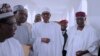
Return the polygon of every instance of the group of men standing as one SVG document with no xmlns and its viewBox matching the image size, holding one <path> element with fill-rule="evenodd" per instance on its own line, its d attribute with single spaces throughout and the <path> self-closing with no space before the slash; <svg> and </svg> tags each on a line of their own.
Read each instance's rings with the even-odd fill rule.
<svg viewBox="0 0 100 56">
<path fill-rule="evenodd" d="M 11 7 L 9 4 L 2 4 L 0 10 L 0 56 L 24 56 L 24 50 L 22 46 L 23 45 L 29 46 L 29 53 L 31 53 L 27 56 L 98 56 L 98 51 L 99 45 L 98 47 L 99 40 L 97 36 L 96 35 L 95 29 L 85 23 L 86 19 L 86 15 L 85 12 L 80 11 L 75 13 L 76 19 L 76 25 L 72 27 L 67 30 L 66 30 L 68 22 L 67 20 L 63 20 L 59 22 L 52 22 L 50 21 L 50 17 L 52 16 L 50 12 L 46 10 L 45 10 L 40 14 L 36 15 L 38 19 L 36 19 L 34 25 L 33 23 L 32 27 L 25 21 L 27 21 L 28 13 L 27 9 L 25 9 L 22 5 L 18 5 L 14 6 L 14 7 L 13 11 Z M 41 21 L 42 18 L 43 21 Z M 40 17 L 41 19 L 39 19 Z"/>
<path fill-rule="evenodd" d="M 34 25 L 33 25 L 32 31 L 33 33 L 32 33 L 34 37 L 36 37 L 35 39 L 38 40 L 36 41 L 36 45 L 34 44 L 33 45 L 37 53 L 39 54 L 34 56 L 38 56 L 39 55 L 39 56 L 49 56 L 50 55 L 50 56 L 53 56 L 53 54 L 55 54 L 54 56 L 62 56 L 62 55 L 60 55 L 61 53 L 62 52 L 63 56 L 98 56 L 98 48 L 100 47 L 98 46 L 99 40 L 98 37 L 96 36 L 96 32 L 94 28 L 89 25 L 88 25 L 85 22 L 86 21 L 86 15 L 85 12 L 79 11 L 79 12 L 76 12 L 75 16 L 77 17 L 75 18 L 76 19 L 76 25 L 68 29 L 68 30 L 66 30 L 67 24 L 68 22 L 66 20 L 62 20 L 62 21 L 58 22 L 60 24 L 61 27 L 60 27 L 60 29 L 57 30 L 57 28 L 53 28 L 53 26 L 54 24 L 51 25 L 52 26 L 52 28 L 50 28 L 50 25 L 49 25 L 50 23 L 54 23 L 54 22 L 49 22 L 49 20 L 46 19 L 49 19 L 51 15 L 47 15 L 51 13 L 47 11 L 45 11 L 42 13 L 42 17 L 43 17 L 43 22 L 39 22 Z M 52 39 L 54 39 L 55 38 L 55 41 L 58 41 L 59 43 L 58 46 L 60 47 L 61 45 L 64 48 L 60 50 L 57 46 L 57 42 L 56 42 L 56 44 L 54 44 L 55 42 L 52 43 L 52 45 L 49 45 L 51 41 L 52 42 Z M 57 33 L 59 32 L 59 35 L 61 34 L 63 35 L 64 39 L 63 41 L 64 42 L 63 45 L 60 43 L 63 38 L 61 36 L 57 37 L 58 35 Z M 57 52 L 60 53 L 59 55 L 55 53 Z M 50 46 L 52 46 L 53 44 L 56 46 L 53 46 L 52 48 Z M 60 51 L 55 51 L 55 49 L 58 50 L 59 49 Z M 59 30 L 62 31 L 62 33 L 59 32 Z M 45 36 L 45 38 L 42 38 L 43 36 Z M 56 31 L 54 31 L 53 29 L 55 29 Z M 55 49 L 53 49 L 54 47 L 56 47 Z M 45 41 L 45 42 L 42 42 L 42 41 Z M 45 15 L 44 17 L 43 15 Z M 53 36 L 55 36 L 54 38 Z M 49 48 L 47 46 L 49 46 Z M 53 49 L 53 51 L 51 51 Z M 46 28 L 46 27 L 48 27 Z M 57 33 L 56 32 L 57 31 Z M 66 33 L 68 33 L 66 34 Z M 39 35 L 41 35 L 39 36 Z M 49 36 L 47 37 L 47 36 Z M 38 49 L 38 48 L 40 48 Z M 46 48 L 48 48 L 46 49 Z M 62 50 L 64 50 L 62 51 Z M 45 51 L 47 51 L 45 52 Z M 52 53 L 52 52 L 54 52 Z M 43 13 L 44 13 L 44 14 Z M 47 20 L 47 21 L 46 20 Z M 46 22 L 45 21 L 46 21 Z M 56 26 L 56 25 L 55 25 Z M 39 28 L 39 29 L 38 28 Z M 53 30 L 53 31 L 52 30 Z M 53 31 L 54 31 L 54 32 Z M 67 31 L 67 32 L 66 32 Z M 53 33 L 53 34 L 52 33 Z M 35 35 L 34 35 L 35 34 Z M 51 34 L 52 34 L 52 35 Z M 57 34 L 57 35 L 56 34 Z M 56 36 L 55 35 L 56 35 Z M 36 36 L 37 36 L 37 37 Z M 41 36 L 42 36 L 42 37 Z M 51 37 L 50 37 L 51 36 Z M 49 38 L 48 38 L 49 37 Z M 53 38 L 52 38 L 53 37 Z M 59 38 L 60 37 L 60 38 Z M 37 38 L 37 39 L 36 38 Z M 43 39 L 44 39 L 44 40 Z M 59 40 L 58 40 L 59 39 Z M 39 44 L 40 43 L 40 44 Z M 34 51 L 35 52 L 35 51 Z M 50 51 L 50 52 L 49 51 Z M 55 52 L 54 51 L 55 51 Z M 35 53 L 36 54 L 36 53 Z M 50 54 L 49 54 L 50 53 Z"/>
<path fill-rule="evenodd" d="M 82 12 L 82 11 L 76 12 L 75 16 L 77 17 L 75 19 L 76 19 L 76 25 L 68 29 L 68 30 L 66 30 L 67 24 L 69 22 L 65 20 L 62 20 L 62 21 L 58 22 L 58 24 L 60 24 L 60 28 L 57 30 L 57 28 L 56 27 L 55 28 L 53 28 L 53 25 L 57 26 L 57 25 L 55 25 L 57 23 L 49 25 L 50 23 L 54 23 L 54 22 L 49 22 L 49 20 L 48 19 L 50 19 L 51 14 L 50 13 L 49 11 L 45 11 L 42 13 L 42 16 L 41 16 L 43 20 L 43 22 L 39 22 L 33 25 L 32 31 L 33 33 L 32 34 L 33 34 L 33 37 L 35 38 L 36 42 L 35 42 L 36 44 L 33 44 L 34 47 L 36 51 L 36 53 L 35 53 L 35 51 L 34 52 L 35 54 L 36 54 L 35 56 L 49 56 L 50 55 L 50 56 L 53 56 L 54 55 L 54 56 L 62 56 L 63 55 L 63 56 L 98 56 L 98 48 L 99 48 L 98 42 L 99 43 L 99 40 L 98 37 L 96 36 L 96 32 L 94 28 L 89 25 L 88 25 L 85 23 L 86 22 L 86 15 L 85 12 Z M 52 39 L 54 39 L 55 38 L 55 41 L 58 41 L 60 43 L 58 44 L 59 47 L 62 46 L 64 48 L 60 49 L 57 47 L 57 42 L 56 42 L 56 44 L 54 44 L 55 42 L 52 43 L 52 45 L 49 45 L 51 41 L 52 42 Z M 61 41 L 63 38 L 60 36 L 60 34 L 62 34 L 64 38 L 63 42 L 64 42 L 63 45 L 61 44 Z M 53 44 L 56 46 L 50 47 L 50 46 L 52 46 Z M 59 37 L 57 37 L 58 36 L 58 34 L 57 34 L 59 32 Z M 58 50 L 59 49 L 59 51 L 55 51 L 55 50 Z M 57 52 L 59 53 L 59 55 L 56 53 Z M 60 55 L 62 51 L 62 55 Z M 60 30 L 62 33 L 59 32 Z M 43 38 L 45 36 L 45 38 Z M 54 35 L 55 37 L 53 37 Z M 55 30 L 52 29 L 55 29 Z M 52 26 L 50 27 L 50 26 Z M 53 32 L 53 31 L 55 31 Z M 57 31 L 57 33 L 56 32 Z M 34 35 L 34 34 L 36 34 Z M 50 36 L 52 36 L 50 37 Z M 59 37 L 61 37 L 59 38 Z M 49 46 L 47 47 L 47 46 Z M 52 50 L 54 50 L 52 51 Z M 52 53 L 52 52 L 54 52 Z M 50 14 L 50 15 L 49 14 Z M 43 16 L 44 15 L 44 16 Z M 38 28 L 39 28 L 39 29 Z M 52 30 L 53 30 L 53 31 Z M 56 30 L 56 31 L 55 30 Z M 53 34 L 52 33 L 53 33 Z M 52 35 L 51 34 L 52 34 Z M 57 35 L 56 34 L 57 34 Z M 56 36 L 55 36 L 56 35 Z M 53 37 L 53 38 L 52 37 Z M 40 43 L 40 44 L 39 43 Z M 49 47 L 49 48 L 48 48 Z M 55 48 L 56 47 L 56 48 Z M 39 49 L 38 49 L 39 48 Z M 54 49 L 53 48 L 54 48 Z M 54 51 L 55 51 L 55 52 Z M 37 54 L 38 53 L 38 54 Z"/>
</svg>

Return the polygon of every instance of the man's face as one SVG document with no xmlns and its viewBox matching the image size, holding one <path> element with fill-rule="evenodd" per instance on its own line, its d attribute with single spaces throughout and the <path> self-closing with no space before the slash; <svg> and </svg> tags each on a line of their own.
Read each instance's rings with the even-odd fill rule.
<svg viewBox="0 0 100 56">
<path fill-rule="evenodd" d="M 50 12 L 44 12 L 42 13 L 42 17 L 44 21 L 44 22 L 48 22 L 51 16 Z"/>
<path fill-rule="evenodd" d="M 21 10 L 17 12 L 15 16 L 19 18 L 16 18 L 16 21 L 20 23 L 22 23 L 26 22 L 28 15 L 27 11 L 23 10 Z"/>
<path fill-rule="evenodd" d="M 35 22 L 40 22 L 41 20 L 41 15 L 39 14 L 35 16 Z"/>
<path fill-rule="evenodd" d="M 9 17 L 7 22 L 5 23 L 0 23 L 0 34 L 4 37 L 8 38 L 12 37 L 15 33 L 16 27 L 16 21 L 14 17 Z"/>
<path fill-rule="evenodd" d="M 61 25 L 61 30 L 64 31 L 65 31 L 67 27 L 67 23 L 66 25 L 64 24 Z"/>
<path fill-rule="evenodd" d="M 76 17 L 76 21 L 78 26 L 83 26 L 84 25 L 84 21 L 87 19 L 84 17 Z"/>
</svg>

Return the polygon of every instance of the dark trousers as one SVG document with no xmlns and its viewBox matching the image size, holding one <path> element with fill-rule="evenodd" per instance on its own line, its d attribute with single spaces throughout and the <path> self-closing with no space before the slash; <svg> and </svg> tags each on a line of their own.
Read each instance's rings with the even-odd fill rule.
<svg viewBox="0 0 100 56">
<path fill-rule="evenodd" d="M 63 56 L 66 56 L 66 50 L 63 50 L 62 53 Z"/>
<path fill-rule="evenodd" d="M 100 47 L 99 49 L 98 56 L 100 56 Z"/>
</svg>

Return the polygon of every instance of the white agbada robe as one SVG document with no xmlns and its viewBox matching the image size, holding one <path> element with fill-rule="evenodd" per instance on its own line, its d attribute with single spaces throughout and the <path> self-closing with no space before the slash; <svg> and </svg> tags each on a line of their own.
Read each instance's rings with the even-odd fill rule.
<svg viewBox="0 0 100 56">
<path fill-rule="evenodd" d="M 33 47 L 34 51 L 33 49 L 34 55 L 32 56 L 62 56 L 62 52 L 64 40 L 62 34 L 60 25 L 56 24 L 58 23 L 51 22 L 47 23 L 41 22 L 36 23 L 34 26 L 33 24 L 32 32 L 32 36 L 34 40 Z M 44 38 L 42 37 L 46 37 L 50 39 L 50 42 L 48 44 L 46 43 L 41 42 L 41 38 Z"/>
<path fill-rule="evenodd" d="M 5 42 L 0 43 L 0 56 L 24 56 L 24 52 L 22 47 L 18 40 L 14 39 L 15 38 L 10 38 L 4 41 Z"/>
<path fill-rule="evenodd" d="M 30 39 L 32 38 L 30 25 L 27 24 L 29 23 L 24 23 L 20 26 L 17 26 L 17 30 L 15 32 L 14 38 L 18 40 L 21 44 L 30 44 Z"/>
<path fill-rule="evenodd" d="M 76 52 L 81 50 L 82 51 L 89 50 L 87 51 L 91 52 L 82 56 L 97 56 L 98 54 L 98 38 L 97 38 L 95 30 L 91 27 L 86 25 L 85 26 L 82 31 L 76 29 L 78 28 L 75 26 L 69 29 L 68 32 L 68 40 L 66 45 L 65 50 L 67 50 L 67 55 L 65 56 L 76 56 Z"/>
</svg>

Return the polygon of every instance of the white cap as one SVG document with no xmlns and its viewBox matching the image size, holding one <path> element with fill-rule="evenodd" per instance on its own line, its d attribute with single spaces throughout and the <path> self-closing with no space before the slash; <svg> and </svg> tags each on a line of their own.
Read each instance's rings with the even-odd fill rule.
<svg viewBox="0 0 100 56">
<path fill-rule="evenodd" d="M 14 15 L 13 12 L 6 12 L 8 13 L 4 13 L 0 14 L 0 19 L 12 16 Z"/>
<path fill-rule="evenodd" d="M 0 14 L 0 19 L 7 17 L 12 16 L 14 15 L 12 11 L 5 12 L 1 11 L 0 12 L 3 12 L 1 13 Z M 1 3 L 0 8 L 1 10 L 2 5 Z"/>
<path fill-rule="evenodd" d="M 43 8 L 41 11 L 42 13 L 45 12 L 50 12 L 50 9 L 46 7 L 47 8 Z"/>
<path fill-rule="evenodd" d="M 25 8 L 21 5 L 17 5 L 13 7 L 13 10 L 14 12 L 20 10 L 24 10 Z"/>
</svg>

